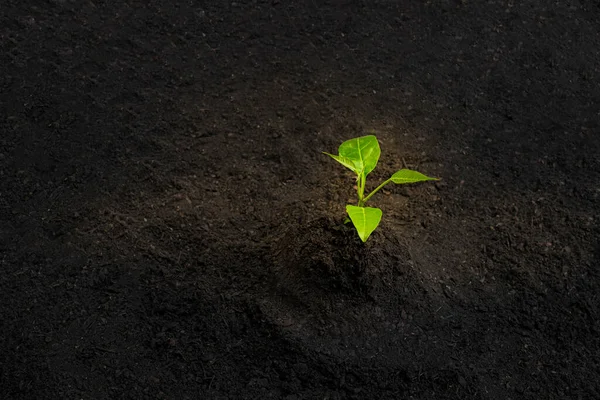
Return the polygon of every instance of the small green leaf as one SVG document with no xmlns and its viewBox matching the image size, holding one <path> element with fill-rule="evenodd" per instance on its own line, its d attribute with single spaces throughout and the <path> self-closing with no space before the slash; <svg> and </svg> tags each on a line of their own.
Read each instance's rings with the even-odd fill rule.
<svg viewBox="0 0 600 400">
<path fill-rule="evenodd" d="M 327 155 L 328 155 L 340 163 L 354 172 L 358 174 L 358 171 L 354 163 L 351 159 L 341 156 L 335 155 L 325 152 L 323 153 Z"/>
<path fill-rule="evenodd" d="M 376 167 L 380 154 L 380 148 L 377 139 L 374 135 L 365 136 L 351 139 L 342 143 L 339 147 L 338 151 L 340 156 L 350 160 L 354 163 L 357 174 L 363 174 L 366 176 Z"/>
<path fill-rule="evenodd" d="M 438 180 L 440 179 L 429 177 L 419 172 L 407 169 L 401 169 L 392 175 L 391 179 L 394 183 L 399 184 L 406 184 L 419 182 L 423 181 Z"/>
<path fill-rule="evenodd" d="M 372 232 L 376 229 L 380 222 L 382 216 L 382 212 L 379 208 L 365 207 L 359 207 L 351 205 L 347 205 L 346 208 L 348 214 L 359 235 L 360 239 L 364 242 L 368 239 Z"/>
</svg>

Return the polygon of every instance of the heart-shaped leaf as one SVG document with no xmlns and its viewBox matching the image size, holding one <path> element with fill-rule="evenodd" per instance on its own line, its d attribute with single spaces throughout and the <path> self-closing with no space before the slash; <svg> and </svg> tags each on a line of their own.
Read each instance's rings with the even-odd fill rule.
<svg viewBox="0 0 600 400">
<path fill-rule="evenodd" d="M 359 235 L 360 239 L 364 242 L 368 239 L 372 232 L 376 229 L 380 222 L 382 216 L 382 212 L 379 208 L 365 207 L 359 207 L 351 205 L 347 205 L 346 208 L 348 214 Z"/>
<path fill-rule="evenodd" d="M 338 151 L 340 156 L 353 162 L 355 169 L 353 170 L 359 174 L 363 174 L 366 176 L 376 167 L 380 154 L 380 149 L 378 141 L 374 135 L 365 136 L 351 139 L 342 143 L 339 147 Z"/>
<path fill-rule="evenodd" d="M 423 181 L 438 180 L 440 179 L 429 177 L 419 172 L 407 169 L 401 169 L 392 175 L 391 179 L 394 183 L 399 184 L 406 184 L 419 182 Z"/>
</svg>

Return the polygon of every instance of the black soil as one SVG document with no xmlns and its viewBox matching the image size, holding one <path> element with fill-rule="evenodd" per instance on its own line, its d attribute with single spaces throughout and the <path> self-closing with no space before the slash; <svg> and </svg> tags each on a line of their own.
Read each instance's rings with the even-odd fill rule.
<svg viewBox="0 0 600 400">
<path fill-rule="evenodd" d="M 9 399 L 600 399 L 600 9 L 594 1 L 392 1 L 388 0 L 210 1 L 2 0 L 0 16 L 0 398 Z M 374 131 L 381 143 L 382 158 L 368 185 L 372 188 L 399 168 L 408 167 L 443 179 L 439 182 L 387 188 L 369 202 L 384 211 L 382 224 L 365 245 L 343 220 L 345 204 L 353 201 L 353 176 L 321 151 L 335 152 L 341 141 Z"/>
</svg>

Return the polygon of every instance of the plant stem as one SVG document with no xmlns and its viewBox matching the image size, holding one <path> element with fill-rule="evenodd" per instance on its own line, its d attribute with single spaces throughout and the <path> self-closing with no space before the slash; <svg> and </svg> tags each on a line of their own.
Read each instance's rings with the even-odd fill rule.
<svg viewBox="0 0 600 400">
<path fill-rule="evenodd" d="M 363 199 L 364 197 L 364 193 L 366 182 L 366 178 L 362 173 L 360 176 L 359 174 L 359 179 L 357 187 L 358 199 L 358 206 L 363 208 L 365 200 Z"/>
<path fill-rule="evenodd" d="M 365 204 L 374 194 L 387 184 L 392 181 L 391 178 L 385 181 L 372 191 L 366 198 L 362 199 L 362 205 L 360 205 L 361 201 L 359 198 L 359 206 L 361 206 Z M 363 190 L 364 192 L 364 187 Z"/>
</svg>

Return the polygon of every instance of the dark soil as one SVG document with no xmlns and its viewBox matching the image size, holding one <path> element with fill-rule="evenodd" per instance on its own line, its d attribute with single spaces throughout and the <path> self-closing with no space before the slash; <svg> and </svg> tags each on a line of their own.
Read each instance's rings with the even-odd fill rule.
<svg viewBox="0 0 600 400">
<path fill-rule="evenodd" d="M 393 1 L 389 0 L 209 1 L 3 0 L 0 9 L 0 396 L 7 399 L 600 399 L 600 9 L 594 1 Z M 353 200 L 352 174 L 320 152 L 335 152 L 341 141 L 374 131 L 383 148 L 380 165 L 370 177 L 370 188 L 404 166 L 441 178 L 440 182 L 388 188 L 369 202 L 384 211 L 382 224 L 365 245 L 343 221 L 345 204 Z"/>
</svg>

